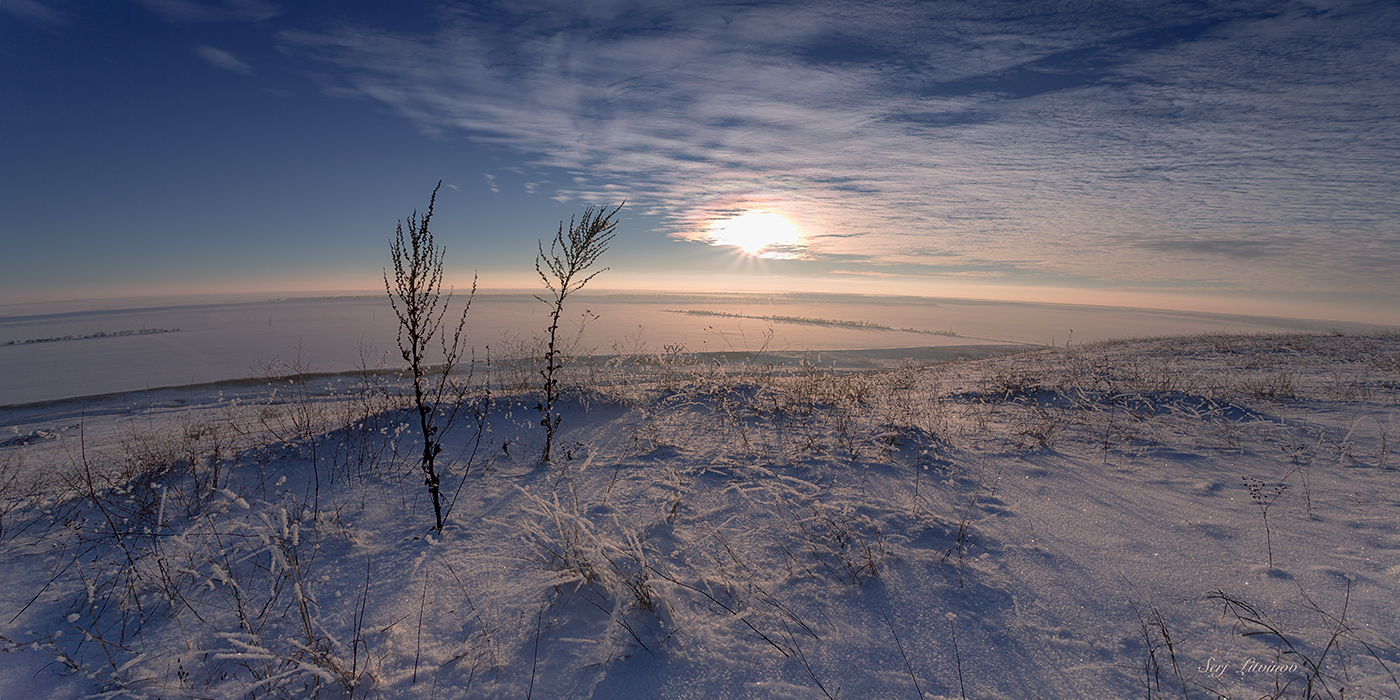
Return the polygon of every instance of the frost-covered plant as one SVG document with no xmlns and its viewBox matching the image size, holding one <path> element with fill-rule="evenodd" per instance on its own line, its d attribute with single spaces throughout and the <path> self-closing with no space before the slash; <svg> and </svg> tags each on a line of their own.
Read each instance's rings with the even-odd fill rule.
<svg viewBox="0 0 1400 700">
<path fill-rule="evenodd" d="M 612 523 L 596 523 L 580 512 L 572 499 L 561 500 L 556 492 L 546 499 L 521 489 L 528 503 L 524 510 L 536 520 L 525 525 L 526 540 L 534 546 L 546 568 L 558 574 L 548 583 L 555 588 L 572 584 L 586 586 L 610 604 L 608 612 L 612 622 L 627 632 L 639 647 L 650 651 L 646 638 L 656 636 L 639 625 L 631 613 L 641 611 L 655 617 L 658 628 L 675 630 L 676 626 L 667 622 L 669 607 L 653 580 L 655 571 L 648 549 L 638 532 L 615 514 Z"/>
<path fill-rule="evenodd" d="M 1392 660 L 1400 649 L 1395 643 L 1382 637 L 1374 630 L 1349 618 L 1352 587 L 1349 581 L 1339 610 L 1335 612 L 1326 609 L 1300 587 L 1300 609 L 1315 616 L 1320 626 L 1293 625 L 1272 616 L 1262 607 L 1233 592 L 1217 590 L 1205 596 L 1205 601 L 1223 603 L 1222 618 L 1233 618 L 1232 632 L 1273 646 L 1275 664 L 1253 664 L 1252 670 L 1274 674 L 1274 690 L 1263 698 L 1275 700 L 1291 696 L 1305 699 L 1353 697 L 1347 691 L 1356 687 L 1355 682 L 1368 658 L 1376 665 L 1363 671 L 1373 672 L 1377 669 L 1400 691 L 1400 679 L 1385 661 Z M 1373 697 L 1396 697 L 1377 693 Z"/>
<path fill-rule="evenodd" d="M 555 434 L 562 419 L 554 410 L 559 391 L 559 371 L 562 367 L 562 351 L 558 331 L 566 298 L 583 287 L 605 269 L 587 272 L 607 250 L 614 236 L 617 223 L 614 218 L 626 202 L 611 210 L 587 208 L 577 222 L 571 218 L 566 232 L 562 220 L 547 254 L 540 241 L 535 269 L 551 298 L 535 297 L 550 306 L 550 325 L 547 330 L 545 365 L 541 372 L 545 397 L 539 408 L 542 414 L 541 423 L 546 428 L 546 437 L 541 456 L 541 462 L 549 462 Z"/>
<path fill-rule="evenodd" d="M 858 588 L 862 583 L 879 577 L 884 560 L 891 550 L 877 524 L 870 518 L 848 504 L 837 506 L 813 502 L 806 506 L 806 513 L 793 509 L 793 523 L 800 536 L 801 546 L 814 561 L 840 582 Z"/>
<path fill-rule="evenodd" d="M 420 466 L 433 503 L 436 529 L 441 531 L 444 525 L 440 478 L 435 458 L 442 452 L 442 434 L 454 423 L 463 398 L 463 385 L 452 381 L 451 374 L 464 353 L 462 332 L 476 289 L 475 275 L 466 305 L 450 337 L 444 322 L 452 294 L 451 287 L 444 296 L 442 289 L 444 247 L 437 246 L 429 229 L 437 192 L 441 185 L 440 180 L 432 195 L 427 211 L 420 220 L 416 211 L 407 219 L 408 235 L 405 239 L 403 222 L 399 224 L 389 246 L 395 274 L 391 285 L 387 269 L 383 273 L 386 290 L 399 323 L 398 348 L 411 373 L 414 401 L 422 443 Z M 430 368 L 427 358 L 435 339 L 440 341 L 443 363 L 436 368 Z"/>
<path fill-rule="evenodd" d="M 217 608 L 234 611 L 238 631 L 217 631 L 216 635 L 227 647 L 213 654 L 212 660 L 235 663 L 248 671 L 255 681 L 243 689 L 243 694 L 253 694 L 263 687 L 313 696 L 321 687 L 336 687 L 343 696 L 354 696 L 358 688 L 373 684 L 375 660 L 365 643 L 363 601 L 354 621 L 351 638 L 343 641 L 331 630 L 314 595 L 309 569 L 316 547 L 304 541 L 303 522 L 285 507 L 261 506 L 246 521 L 246 532 L 252 536 L 234 558 L 223 552 L 210 552 L 208 588 L 224 596 L 222 601 L 201 599 L 190 608 L 213 620 Z M 282 625 L 270 624 L 269 612 L 279 612 Z"/>
<path fill-rule="evenodd" d="M 1260 510 L 1266 532 L 1266 545 L 1269 567 L 1273 567 L 1271 528 L 1269 524 L 1268 515 L 1269 508 L 1284 492 L 1289 486 L 1285 483 L 1278 483 L 1269 488 L 1263 480 L 1252 477 L 1241 476 L 1242 480 L 1249 492 L 1252 500 Z"/>
<path fill-rule="evenodd" d="M 1166 680 L 1167 690 L 1178 689 L 1185 700 L 1189 700 L 1188 686 L 1177 655 L 1178 644 L 1174 639 L 1165 617 L 1158 607 L 1150 601 L 1129 600 L 1138 619 L 1140 636 L 1147 653 L 1142 663 L 1146 700 L 1156 697 L 1163 698 L 1163 670 L 1170 671 L 1172 676 Z"/>
</svg>

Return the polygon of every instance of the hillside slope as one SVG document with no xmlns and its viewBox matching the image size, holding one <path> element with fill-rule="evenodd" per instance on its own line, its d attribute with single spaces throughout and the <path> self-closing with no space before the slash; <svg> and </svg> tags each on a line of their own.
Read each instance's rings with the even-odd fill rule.
<svg viewBox="0 0 1400 700">
<path fill-rule="evenodd" d="M 1211 336 L 1108 343 L 858 374 L 676 357 L 621 357 L 574 379 L 554 464 L 539 464 L 538 397 L 496 386 L 447 437 L 449 527 L 435 534 L 400 394 L 373 376 L 352 387 L 296 381 L 193 402 L 205 408 L 113 414 L 0 447 L 6 482 L 0 597 L 4 610 L 0 684 L 4 697 L 788 697 L 1031 698 L 1400 697 L 1400 478 L 1395 451 L 1400 403 L 1400 336 Z"/>
</svg>

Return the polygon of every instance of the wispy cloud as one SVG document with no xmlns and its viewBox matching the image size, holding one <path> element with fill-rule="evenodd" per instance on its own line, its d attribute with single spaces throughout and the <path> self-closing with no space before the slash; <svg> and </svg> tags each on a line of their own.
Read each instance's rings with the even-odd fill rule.
<svg viewBox="0 0 1400 700">
<path fill-rule="evenodd" d="M 1291 251 L 1274 243 L 1263 241 L 1210 239 L 1206 240 L 1171 240 L 1141 241 L 1136 244 L 1142 248 L 1169 253 L 1192 253 L 1208 257 L 1220 256 L 1241 259 L 1253 259 L 1270 255 L 1281 255 Z"/>
<path fill-rule="evenodd" d="M 36 0 L 2 0 L 0 4 L 0 10 L 19 18 L 44 24 L 57 25 L 66 24 L 67 20 L 64 14 Z"/>
<path fill-rule="evenodd" d="M 186 0 L 136 0 L 139 4 L 168 20 L 176 22 L 197 22 L 262 21 L 280 14 L 280 10 L 274 4 L 260 0 L 216 0 L 208 1 Z"/>
<path fill-rule="evenodd" d="M 379 100 L 429 133 L 458 133 L 539 155 L 535 164 L 574 172 L 573 184 L 556 184 L 555 199 L 616 200 L 619 187 L 644 210 L 663 214 L 677 237 L 701 237 L 711 217 L 754 200 L 778 204 L 809 233 L 806 253 L 819 260 L 855 256 L 874 264 L 912 264 L 946 272 L 1077 278 L 1127 283 L 1162 282 L 1221 286 L 1287 284 L 1297 290 L 1394 291 L 1392 273 L 1400 263 L 1400 63 L 1400 10 L 1385 2 L 1340 3 L 1327 9 L 1262 2 L 1035 5 L 1021 3 L 817 2 L 545 5 L 521 12 L 506 4 L 457 10 L 431 35 L 409 35 L 356 26 L 280 35 L 284 45 L 330 67 L 338 91 Z"/>
<path fill-rule="evenodd" d="M 253 75 L 254 71 L 248 64 L 229 53 L 217 48 L 205 45 L 194 48 L 194 53 L 217 68 L 247 75 Z"/>
</svg>

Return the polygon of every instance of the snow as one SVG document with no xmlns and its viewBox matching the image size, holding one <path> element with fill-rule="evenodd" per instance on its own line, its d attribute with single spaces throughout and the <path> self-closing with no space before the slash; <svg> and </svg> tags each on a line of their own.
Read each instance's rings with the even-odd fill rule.
<svg viewBox="0 0 1400 700">
<path fill-rule="evenodd" d="M 772 356 L 745 359 L 655 350 L 572 364 L 554 463 L 540 464 L 539 396 L 518 388 L 530 367 L 493 366 L 489 410 L 445 434 L 447 529 L 436 533 L 402 389 L 392 376 L 369 373 L 210 385 L 0 409 L 5 425 L 27 438 L 0 446 L 4 482 L 0 637 L 0 693 L 6 697 L 320 697 L 489 698 L 759 697 L 1070 698 L 1307 696 L 1400 697 L 1400 512 L 1395 429 L 1400 413 L 1400 335 L 1292 333 L 1195 335 L 1024 348 L 1011 355 L 907 363 L 867 352 L 865 370 Z M 760 315 L 837 317 L 779 310 Z"/>
<path fill-rule="evenodd" d="M 295 364 L 310 372 L 339 372 L 396 365 L 394 318 L 384 293 L 356 296 L 218 301 L 207 299 L 201 304 L 129 301 L 115 308 L 83 309 L 67 305 L 0 305 L 0 406 L 285 374 Z M 681 344 L 691 351 L 789 353 L 978 345 L 1058 344 L 1151 335 L 1227 332 L 1331 331 L 1365 332 L 1372 327 L 1357 324 L 1118 308 L 921 298 L 799 294 L 705 294 L 579 293 L 561 326 L 582 345 L 577 354 L 617 354 Z M 500 357 L 530 351 L 543 324 L 543 306 L 530 294 L 482 294 L 475 299 L 469 317 L 469 332 L 478 352 Z M 67 336 L 74 340 L 34 343 L 28 341 Z M 789 319 L 806 319 L 836 323 L 801 323 Z M 172 332 L 139 335 L 154 328 Z"/>
</svg>

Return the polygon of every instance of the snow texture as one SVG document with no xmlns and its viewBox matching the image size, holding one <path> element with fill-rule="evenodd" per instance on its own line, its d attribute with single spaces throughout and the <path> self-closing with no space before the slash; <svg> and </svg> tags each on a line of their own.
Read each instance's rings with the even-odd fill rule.
<svg viewBox="0 0 1400 700">
<path fill-rule="evenodd" d="M 751 358 L 726 362 L 674 348 L 573 365 L 554 462 L 539 462 L 543 433 L 528 359 L 497 362 L 444 442 L 448 527 L 435 533 L 401 384 L 391 374 L 294 375 L 264 384 L 215 385 L 0 411 L 16 437 L 0 445 L 0 603 L 0 694 L 5 697 L 782 698 L 1033 698 L 1400 697 L 1400 498 L 1395 447 L 1400 406 L 1400 337 L 1393 335 L 1214 335 L 1048 347 L 1000 356 L 860 371 Z"/>
</svg>

